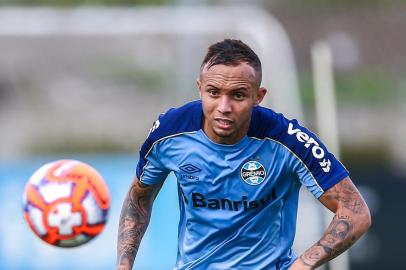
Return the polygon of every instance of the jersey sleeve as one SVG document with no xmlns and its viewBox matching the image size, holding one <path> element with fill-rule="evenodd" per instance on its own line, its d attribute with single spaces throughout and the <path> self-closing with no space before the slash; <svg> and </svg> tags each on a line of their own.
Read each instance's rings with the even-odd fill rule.
<svg viewBox="0 0 406 270">
<path fill-rule="evenodd" d="M 136 172 L 137 177 L 142 183 L 150 185 L 156 184 L 166 179 L 167 175 L 171 172 L 164 166 L 161 161 L 162 156 L 159 149 L 160 136 L 156 135 L 160 133 L 161 126 L 160 123 L 162 120 L 163 115 L 160 115 L 159 119 L 155 121 L 152 127 L 149 132 L 148 136 L 146 140 L 142 146 L 139 155 L 139 159 Z"/>
<path fill-rule="evenodd" d="M 287 122 L 287 128 L 286 133 L 290 142 L 290 147 L 297 160 L 293 170 L 300 181 L 316 198 L 319 198 L 324 192 L 349 175 L 348 171 L 340 162 L 327 148 L 319 138 L 313 133 L 304 127 L 303 127 L 295 120 Z"/>
<path fill-rule="evenodd" d="M 164 181 L 170 172 L 161 162 L 161 155 L 159 149 L 159 144 L 155 144 L 146 155 L 143 161 L 139 160 L 137 167 L 137 176 L 140 181 L 145 184 L 150 185 L 156 184 Z"/>
<path fill-rule="evenodd" d="M 140 150 L 140 154 L 136 172 L 138 179 L 145 184 L 155 184 L 164 180 L 171 171 L 164 164 L 163 160 L 171 159 L 164 150 L 161 150 L 164 144 L 167 139 L 186 132 L 191 132 L 200 129 L 202 122 L 202 106 L 200 101 L 194 101 L 188 103 L 181 107 L 169 109 L 166 113 L 160 115 L 158 119 L 154 123 L 147 137 Z"/>
<path fill-rule="evenodd" d="M 287 162 L 290 164 L 288 168 L 313 195 L 318 198 L 327 190 L 349 175 L 346 169 L 326 147 L 317 136 L 306 128 L 300 125 L 297 120 L 286 119 L 283 115 L 266 108 L 260 107 L 253 110 L 253 120 L 249 132 L 252 136 L 260 138 L 269 138 L 278 142 L 287 148 Z"/>
</svg>

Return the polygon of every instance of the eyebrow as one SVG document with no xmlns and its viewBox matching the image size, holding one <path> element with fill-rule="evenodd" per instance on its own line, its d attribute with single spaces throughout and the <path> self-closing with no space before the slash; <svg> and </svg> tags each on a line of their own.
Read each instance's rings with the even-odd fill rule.
<svg viewBox="0 0 406 270">
<path fill-rule="evenodd" d="M 207 84 L 207 87 L 216 88 L 214 89 L 218 89 L 220 88 L 216 86 L 211 84 Z"/>
<path fill-rule="evenodd" d="M 248 88 L 246 87 L 240 87 L 232 90 L 233 91 L 241 91 L 248 92 Z"/>
</svg>

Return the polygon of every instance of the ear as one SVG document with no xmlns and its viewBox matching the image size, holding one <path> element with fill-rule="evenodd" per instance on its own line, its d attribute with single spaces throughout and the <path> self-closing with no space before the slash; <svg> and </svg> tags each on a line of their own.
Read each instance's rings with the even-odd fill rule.
<svg viewBox="0 0 406 270">
<path fill-rule="evenodd" d="M 201 88 L 202 84 L 200 79 L 197 79 L 196 82 L 199 94 L 200 100 L 202 96 L 202 89 Z"/>
<path fill-rule="evenodd" d="M 260 87 L 257 92 L 255 103 L 255 106 L 260 104 L 264 98 L 267 92 L 267 89 L 263 87 Z"/>
</svg>

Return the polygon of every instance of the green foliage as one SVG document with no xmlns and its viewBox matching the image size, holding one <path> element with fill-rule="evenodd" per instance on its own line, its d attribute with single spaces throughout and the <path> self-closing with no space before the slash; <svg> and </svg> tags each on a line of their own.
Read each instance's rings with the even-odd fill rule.
<svg viewBox="0 0 406 270">
<path fill-rule="evenodd" d="M 402 4 L 405 2 L 402 0 L 355 0 L 357 1 L 351 0 L 303 0 L 299 1 L 295 0 L 284 0 L 280 1 L 276 1 L 278 5 L 288 7 L 294 9 L 306 9 L 310 10 L 321 9 L 335 9 L 346 8 L 344 9 L 353 8 L 362 8 L 377 7 L 381 7 L 390 6 L 396 4 Z"/>
<path fill-rule="evenodd" d="M 357 73 L 349 75 L 336 76 L 336 86 L 338 99 L 345 102 L 355 102 L 371 104 L 386 104 L 395 102 L 397 98 L 397 80 L 386 74 L 380 72 L 370 71 L 368 72 Z"/>
<path fill-rule="evenodd" d="M 299 82 L 299 87 L 302 101 L 305 107 L 312 108 L 314 108 L 314 102 L 315 104 L 314 97 L 315 99 L 314 94 L 313 86 L 312 75 L 308 73 L 303 73 L 300 75 Z"/>
<path fill-rule="evenodd" d="M 114 5 L 120 6 L 127 5 L 125 6 L 136 5 L 161 5 L 174 3 L 175 0 L 0 0 L 0 5 L 4 6 L 8 5 L 19 6 L 49 6 L 66 7 L 86 5 L 97 5 L 116 6 Z"/>
<path fill-rule="evenodd" d="M 134 145 L 126 144 L 117 142 L 117 140 L 101 136 L 100 138 L 76 137 L 65 136 L 64 138 L 39 138 L 35 144 L 31 144 L 27 145 L 27 153 L 34 155 L 39 155 L 48 154 L 52 155 L 59 154 L 82 153 L 86 154 L 109 153 L 118 153 L 131 152 L 137 149 Z"/>
<path fill-rule="evenodd" d="M 350 164 L 353 166 L 357 166 L 374 167 L 385 166 L 390 164 L 391 157 L 387 143 L 384 141 L 374 141 L 366 143 L 362 144 L 358 144 L 356 147 L 353 145 L 342 145 L 341 150 L 341 160 L 346 164 Z"/>
<path fill-rule="evenodd" d="M 338 101 L 343 104 L 366 104 L 375 105 L 379 104 L 384 105 L 400 102 L 400 98 L 404 100 L 403 94 L 404 90 L 400 79 L 383 72 L 368 70 L 366 71 L 349 73 L 335 75 L 335 88 Z M 308 73 L 305 73 L 300 76 L 299 86 L 301 90 L 301 97 L 304 104 L 307 107 L 314 108 L 314 88 L 312 75 Z"/>
</svg>

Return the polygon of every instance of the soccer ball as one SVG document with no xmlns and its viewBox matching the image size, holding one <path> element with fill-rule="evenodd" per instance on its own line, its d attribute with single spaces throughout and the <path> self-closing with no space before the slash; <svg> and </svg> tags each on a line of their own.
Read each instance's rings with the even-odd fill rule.
<svg viewBox="0 0 406 270">
<path fill-rule="evenodd" d="M 101 233 L 106 223 L 110 204 L 110 197 L 108 188 L 100 174 L 93 168 L 89 165 L 79 161 L 73 160 L 60 160 L 46 164 L 41 167 L 34 173 L 26 184 L 23 196 L 23 201 L 24 217 L 32 231 L 43 240 L 52 245 L 60 247 L 73 247 L 82 245 Z"/>
</svg>

